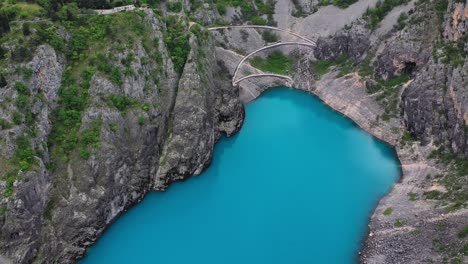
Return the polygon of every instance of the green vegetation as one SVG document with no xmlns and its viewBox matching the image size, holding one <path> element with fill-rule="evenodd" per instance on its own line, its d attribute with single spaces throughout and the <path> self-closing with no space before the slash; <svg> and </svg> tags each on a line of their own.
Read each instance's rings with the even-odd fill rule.
<svg viewBox="0 0 468 264">
<path fill-rule="evenodd" d="M 114 123 L 110 124 L 109 125 L 110 129 L 112 132 L 116 132 L 118 128 L 118 125 Z"/>
<path fill-rule="evenodd" d="M 450 64 L 455 67 L 462 66 L 464 63 L 467 53 L 464 49 L 465 44 L 468 43 L 468 35 L 466 35 L 461 37 L 458 41 L 454 43 L 450 42 L 445 43 L 443 42 L 436 44 L 433 51 L 433 57 L 435 61 L 440 60 L 441 63 Z"/>
<path fill-rule="evenodd" d="M 382 1 L 378 1 L 375 7 L 371 8 L 368 9 L 364 15 L 364 18 L 366 18 L 369 24 L 369 29 L 374 29 L 384 18 L 392 9 L 400 5 L 409 3 L 409 0 L 386 0 Z"/>
<path fill-rule="evenodd" d="M 15 100 L 14 104 L 19 110 L 24 111 L 29 110 L 30 106 L 30 91 L 29 89 L 24 83 L 20 82 L 15 82 L 15 87 L 18 93 L 18 95 Z"/>
<path fill-rule="evenodd" d="M 352 4 L 353 4 L 359 0 L 320 0 L 319 4 L 323 6 L 329 5 L 333 5 L 342 8 L 346 8 Z"/>
<path fill-rule="evenodd" d="M 0 176 L 6 183 L 5 188 L 4 197 L 10 197 L 14 191 L 14 182 L 21 179 L 21 172 L 27 171 L 33 169 L 36 164 L 35 157 L 37 154 L 31 145 L 31 140 L 35 135 L 35 129 L 33 126 L 34 120 L 34 116 L 31 111 L 30 97 L 31 93 L 28 87 L 23 82 L 16 82 L 15 87 L 17 94 L 14 104 L 21 112 L 15 111 L 12 114 L 12 119 L 16 126 L 17 125 L 21 124 L 23 119 L 23 115 L 25 115 L 25 122 L 26 126 L 24 132 L 15 139 L 15 146 L 16 144 L 15 152 L 12 159 L 5 161 L 6 168 L 1 168 L 4 174 Z M 8 129 L 13 126 L 7 120 L 0 119 L 0 129 Z"/>
<path fill-rule="evenodd" d="M 409 194 L 408 192 L 408 197 L 409 201 L 416 201 L 417 199 L 417 194 L 412 192 L 410 192 Z"/>
<path fill-rule="evenodd" d="M 267 1 L 259 0 L 247 1 L 243 0 L 215 0 L 216 6 L 220 14 L 223 15 L 226 13 L 226 8 L 229 6 L 238 7 L 242 10 L 243 20 L 252 22 L 250 24 L 263 25 L 276 25 L 273 19 L 274 9 L 274 0 L 268 0 Z M 262 18 L 266 14 L 267 19 Z"/>
<path fill-rule="evenodd" d="M 169 2 L 167 5 L 167 7 L 169 11 L 178 13 L 182 11 L 182 3 L 180 2 Z"/>
<path fill-rule="evenodd" d="M 138 119 L 138 124 L 141 126 L 143 126 L 145 122 L 145 120 L 144 116 L 140 116 Z"/>
<path fill-rule="evenodd" d="M 0 119 L 0 130 L 8 129 L 12 128 L 12 124 L 9 122 L 3 119 Z"/>
<path fill-rule="evenodd" d="M 394 222 L 394 226 L 398 228 L 403 226 L 404 222 L 399 219 L 398 219 Z"/>
<path fill-rule="evenodd" d="M 433 151 L 428 157 L 435 159 L 446 167 L 449 171 L 446 173 L 437 177 L 437 181 L 447 189 L 445 193 L 430 191 L 432 192 L 425 193 L 426 199 L 438 199 L 450 203 L 446 210 L 451 211 L 468 207 L 468 187 L 466 183 L 468 175 L 468 159 L 458 156 L 449 150 L 446 150 L 443 146 L 438 149 Z"/>
<path fill-rule="evenodd" d="M 176 16 L 170 16 L 166 18 L 167 27 L 166 31 L 164 35 L 164 41 L 169 51 L 172 62 L 173 60 L 175 70 L 181 74 L 189 53 L 190 51 L 190 46 L 188 41 L 190 33 L 186 32 L 185 28 L 185 24 Z"/>
<path fill-rule="evenodd" d="M 402 138 L 402 142 L 405 144 L 415 142 L 417 140 L 415 136 L 410 132 L 406 130 L 403 133 Z"/>
<path fill-rule="evenodd" d="M 383 215 L 388 216 L 392 214 L 393 212 L 393 208 L 390 207 L 386 209 L 383 213 Z"/>
<path fill-rule="evenodd" d="M 46 11 L 42 7 L 35 3 L 31 3 L 15 1 L 5 1 L 1 7 L 0 12 L 4 14 L 11 20 L 21 19 L 28 20 L 36 17 L 40 17 L 44 15 Z M 33 0 L 29 2 L 34 2 Z"/>
<path fill-rule="evenodd" d="M 150 109 L 150 104 L 148 103 L 144 103 L 141 108 L 143 111 L 148 112 Z"/>
<path fill-rule="evenodd" d="M 382 120 L 387 121 L 393 117 L 397 117 L 399 114 L 399 100 L 400 100 L 398 95 L 402 84 L 410 80 L 410 74 L 403 74 L 386 81 L 384 80 L 380 80 L 376 81 L 368 91 L 370 93 L 382 92 L 375 98 L 385 109 L 385 111 L 382 115 Z M 408 137 L 412 135 L 405 133 L 403 139 L 403 143 L 408 143 L 415 140 Z M 368 70 L 370 73 L 370 69 L 362 69 L 360 70 L 366 71 Z"/>
<path fill-rule="evenodd" d="M 121 95 L 114 95 L 112 94 L 108 96 L 106 100 L 107 104 L 109 107 L 113 107 L 117 109 L 122 112 L 124 112 L 128 109 L 138 104 L 138 101 L 127 96 Z"/>
<path fill-rule="evenodd" d="M 372 57 L 369 53 L 366 58 L 360 63 L 358 70 L 360 76 L 363 77 L 372 77 L 374 73 L 374 67 L 372 61 Z"/>
<path fill-rule="evenodd" d="M 287 75 L 291 69 L 293 65 L 293 60 L 285 55 L 279 51 L 273 51 L 268 55 L 266 59 L 259 57 L 254 57 L 251 61 L 251 65 L 263 71 L 268 72 L 285 75 Z"/>
<path fill-rule="evenodd" d="M 30 80 L 32 76 L 33 72 L 31 68 L 22 67 L 18 67 L 15 69 L 15 73 L 22 75 L 23 79 L 26 80 Z"/>
<path fill-rule="evenodd" d="M 406 21 L 408 17 L 408 15 L 406 13 L 402 12 L 399 16 L 397 22 L 396 28 L 399 30 L 403 29 L 406 25 Z"/>
<path fill-rule="evenodd" d="M 7 207 L 5 206 L 0 206 L 0 217 L 1 217 L 5 216 L 7 211 Z"/>
<path fill-rule="evenodd" d="M 321 75 L 323 75 L 329 72 L 331 67 L 336 65 L 336 63 L 335 61 L 327 60 L 320 60 L 322 61 L 318 61 L 314 66 L 314 71 Z"/>
<path fill-rule="evenodd" d="M 468 237 L 468 225 L 465 225 L 463 228 L 457 235 L 459 238 L 464 238 Z"/>
<path fill-rule="evenodd" d="M 313 67 L 313 70 L 320 75 L 323 75 L 327 73 L 331 70 L 331 68 L 335 66 L 339 68 L 340 72 L 338 76 L 342 76 L 354 70 L 354 65 L 352 61 L 345 56 L 342 56 L 335 60 L 322 60 L 315 63 Z"/>
<path fill-rule="evenodd" d="M 62 86 L 59 91 L 59 100 L 60 108 L 57 109 L 54 114 L 54 124 L 49 140 L 50 140 L 49 144 L 56 147 L 55 152 L 65 158 L 66 158 L 70 152 L 76 148 L 79 140 L 79 130 L 81 126 L 81 121 L 82 115 L 87 106 L 89 82 L 94 72 L 91 69 L 89 74 L 82 74 L 86 77 L 83 81 L 82 85 L 77 85 L 71 75 L 71 69 L 69 66 L 64 73 L 62 84 Z"/>
<path fill-rule="evenodd" d="M 437 200 L 441 199 L 441 198 L 443 194 L 443 193 L 437 190 L 430 190 L 432 191 L 424 192 L 424 195 L 426 199 Z"/>
<path fill-rule="evenodd" d="M 22 117 L 21 113 L 17 112 L 19 111 L 14 111 L 12 114 L 12 119 L 15 125 L 20 125 L 22 122 L 23 117 Z"/>
<path fill-rule="evenodd" d="M 35 160 L 34 159 L 35 153 L 31 146 L 30 140 L 27 136 L 23 135 L 17 137 L 16 142 L 17 149 L 15 153 L 14 160 L 20 165 L 20 169 L 25 171 L 31 169 L 34 164 L 35 164 Z"/>
<path fill-rule="evenodd" d="M 399 76 L 397 76 L 395 77 L 386 81 L 381 80 L 377 82 L 382 86 L 385 87 L 393 87 L 408 82 L 410 79 L 410 75 L 408 74 L 403 74 Z"/>
<path fill-rule="evenodd" d="M 264 41 L 268 43 L 277 42 L 279 41 L 279 38 L 277 34 L 267 30 L 266 30 L 262 33 L 262 37 Z"/>
<path fill-rule="evenodd" d="M 14 188 L 14 183 L 16 180 L 20 180 L 20 171 L 26 171 L 30 170 L 37 164 L 34 157 L 37 154 L 31 146 L 30 137 L 32 135 L 24 133 L 26 134 L 21 135 L 16 138 L 16 148 L 15 153 L 12 159 L 8 161 L 10 169 L 3 175 L 3 179 L 6 183 L 4 195 L 5 197 L 9 197 L 13 194 Z M 30 130 L 29 133 L 33 133 Z"/>
<path fill-rule="evenodd" d="M 109 47 L 107 43 L 113 43 L 111 48 L 121 50 L 127 45 L 133 46 L 136 38 L 141 39 L 142 45 L 148 49 L 148 53 L 157 57 L 158 53 L 152 53 L 154 47 L 143 22 L 144 13 L 137 11 L 135 12 L 124 12 L 109 16 L 92 15 L 72 17 L 72 20 L 62 21 L 72 38 L 66 42 L 57 35 L 55 26 L 50 26 L 43 30 L 43 37 L 45 41 L 59 48 L 63 46 L 63 51 L 71 62 L 63 74 L 62 86 L 59 91 L 59 106 L 53 116 L 53 126 L 49 141 L 50 148 L 55 162 L 68 159 L 71 152 L 79 147 L 79 155 L 83 158 L 89 158 L 91 154 L 88 148 L 97 148 L 96 142 L 88 140 L 90 135 L 94 135 L 96 140 L 98 140 L 97 134 L 98 128 L 93 125 L 94 131 L 80 131 L 82 115 L 87 108 L 89 103 L 88 91 L 92 77 L 97 73 L 103 74 L 116 85 L 121 85 L 123 76 L 120 64 L 124 66 L 123 74 L 132 75 L 131 64 L 134 58 L 130 52 L 124 60 L 119 61 L 111 54 L 107 55 L 105 52 Z M 123 111 L 134 101 L 111 95 L 105 101 L 111 106 Z"/>
<path fill-rule="evenodd" d="M 444 15 L 447 10 L 448 6 L 448 0 L 435 0 L 435 4 L 434 6 L 435 10 L 438 15 L 440 20 L 442 21 Z"/>
<path fill-rule="evenodd" d="M 92 124 L 90 128 L 83 130 L 81 133 L 80 141 L 79 142 L 81 146 L 79 150 L 80 157 L 84 159 L 88 159 L 91 155 L 91 150 L 90 152 L 89 148 L 100 148 L 100 131 L 102 123 L 102 121 L 100 120 L 95 120 Z"/>
</svg>

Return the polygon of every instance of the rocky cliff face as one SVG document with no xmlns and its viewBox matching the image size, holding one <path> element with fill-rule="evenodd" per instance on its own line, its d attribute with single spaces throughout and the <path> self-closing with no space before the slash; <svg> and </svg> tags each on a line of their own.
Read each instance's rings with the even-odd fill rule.
<svg viewBox="0 0 468 264">
<path fill-rule="evenodd" d="M 419 66 L 424 69 L 418 72 L 413 82 L 403 94 L 405 121 L 410 131 L 420 138 L 423 144 L 430 144 L 446 146 L 455 152 L 466 155 L 468 154 L 468 125 L 468 81 L 466 77 L 468 72 L 468 60 L 465 56 L 468 51 L 467 35 L 468 29 L 468 5 L 463 3 L 451 2 L 444 17 L 442 37 L 439 45 L 433 48 L 434 56 L 428 55 L 432 50 L 425 50 L 427 63 Z M 429 30 L 421 34 L 429 37 L 433 35 Z M 417 44 L 413 40 L 407 39 L 405 43 Z M 431 29 L 438 31 L 438 27 Z"/>
<path fill-rule="evenodd" d="M 55 117 L 51 113 L 60 108 L 59 95 L 67 62 L 65 56 L 48 45 L 39 46 L 32 61 L 24 64 L 33 70 L 30 80 L 26 84 L 32 101 L 31 112 L 35 117 L 34 126 L 37 130 L 31 142 L 32 149 L 44 155 L 34 157 L 37 163 L 32 171 L 20 171 L 14 181 L 12 195 L 2 200 L 0 243 L 1 261 L 16 263 L 70 263 L 83 256 L 86 247 L 94 241 L 117 216 L 142 199 L 149 190 L 164 190 L 169 183 L 198 174 L 209 164 L 214 144 L 222 134 L 231 135 L 239 129 L 243 120 L 243 108 L 238 98 L 238 90 L 229 86 L 229 74 L 224 72 L 223 65 L 209 50 L 213 48 L 209 39 L 199 39 L 193 34 L 190 38 L 190 52 L 181 76 L 176 72 L 163 41 L 164 27 L 150 10 L 146 10 L 144 23 L 153 30 L 149 36 L 156 41 L 161 60 L 145 62 L 152 55 L 140 40 L 122 50 L 107 49 L 107 56 L 115 56 L 118 63 L 132 56 L 131 68 L 135 74 L 123 77 L 121 84 L 117 84 L 104 75 L 97 73 L 92 74 L 89 83 L 89 100 L 81 119 L 80 132 L 94 131 L 98 137 L 91 147 L 91 154 L 85 159 L 80 151 L 72 151 L 67 158 L 56 158 L 57 147 L 48 143 Z M 6 109 L 1 109 L 1 119 L 12 120 L 11 115 L 16 109 L 14 102 L 19 93 L 15 87 L 16 82 L 23 81 L 20 75 L 8 75 L 8 85 L 0 90 Z M 4 144 L 1 148 L 2 162 L 13 158 L 17 147 L 14 143 L 24 132 L 26 124 L 0 130 Z M 117 99 L 123 100 L 127 105 L 124 110 L 120 105 Z M 46 167 L 53 160 L 56 168 Z M 157 83 L 147 77 L 155 76 Z M 8 96 L 13 99 L 9 102 L 4 102 Z M 2 185 L 1 192 L 5 191 L 6 185 Z"/>
</svg>

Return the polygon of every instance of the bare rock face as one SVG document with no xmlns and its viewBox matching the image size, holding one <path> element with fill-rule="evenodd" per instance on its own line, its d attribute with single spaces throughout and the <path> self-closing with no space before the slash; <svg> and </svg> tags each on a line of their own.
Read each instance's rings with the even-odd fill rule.
<svg viewBox="0 0 468 264">
<path fill-rule="evenodd" d="M 468 71 L 468 64 L 466 60 L 464 66 L 453 69 L 449 66 L 442 64 L 431 64 L 427 66 L 426 70 L 420 72 L 416 77 L 414 81 L 403 94 L 405 120 L 409 130 L 417 135 L 421 139 L 423 144 L 433 143 L 436 145 L 441 145 L 450 146 L 455 152 L 467 154 L 467 144 L 466 125 L 468 122 L 468 81 L 467 77 Z"/>
<path fill-rule="evenodd" d="M 451 41 L 457 41 L 466 34 L 468 34 L 468 4 L 460 2 L 451 2 L 448 9 L 452 11 L 447 18 L 445 22 L 444 31 L 443 33 L 444 37 Z"/>
<path fill-rule="evenodd" d="M 428 61 L 431 56 L 433 43 L 438 36 L 435 32 L 439 32 L 439 21 L 437 16 L 431 3 L 421 3 L 416 9 L 415 13 L 412 16 L 412 22 L 408 23 L 405 29 L 397 32 L 389 38 L 385 40 L 385 45 L 381 47 L 378 53 L 376 75 L 380 78 L 386 80 L 391 79 L 402 74 L 411 73 L 415 68 L 424 66 Z"/>
<path fill-rule="evenodd" d="M 169 183 L 195 175 L 200 174 L 204 168 L 208 166 L 211 160 L 214 144 L 219 137 L 219 128 L 231 135 L 240 127 L 239 121 L 243 119 L 243 111 L 236 96 L 232 98 L 233 102 L 226 102 L 226 95 L 221 89 L 225 89 L 228 95 L 235 96 L 236 94 L 227 92 L 231 87 L 215 87 L 214 77 L 216 67 L 209 68 L 208 65 L 216 65 L 215 56 L 204 51 L 210 50 L 209 46 L 202 50 L 196 39 L 192 37 L 190 41 L 191 51 L 179 83 L 179 87 L 173 113 L 173 118 L 169 126 L 169 135 L 160 160 L 160 166 L 154 182 L 154 188 L 158 190 L 165 189 Z M 234 110 L 234 118 L 230 118 L 229 110 Z M 220 114 L 214 106 L 223 107 Z M 221 102 L 225 103 L 226 107 L 222 106 Z M 218 100 L 214 98 L 221 96 Z"/>
<path fill-rule="evenodd" d="M 317 47 L 314 51 L 315 57 L 320 60 L 335 60 L 343 56 L 358 59 L 368 50 L 370 43 L 370 35 L 371 33 L 367 26 L 366 22 L 362 20 L 357 20 L 349 27 L 339 31 L 332 37 L 320 37 L 317 42 Z"/>
<path fill-rule="evenodd" d="M 11 259 L 16 263 L 20 263 L 33 257 L 40 245 L 40 231 L 42 223 L 42 213 L 45 208 L 51 181 L 51 176 L 45 167 L 45 163 L 48 162 L 48 155 L 46 154 L 42 158 L 37 157 L 38 167 L 35 171 L 20 172 L 23 182 L 15 182 L 15 198 L 8 208 L 8 215 L 0 215 L 0 253 L 4 250 L 10 253 Z M 61 77 L 64 69 L 63 58 L 55 52 L 52 47 L 46 45 L 37 47 L 32 61 L 27 65 L 34 71 L 28 83 L 32 100 L 31 111 L 36 117 L 35 125 L 37 132 L 31 143 L 43 153 L 48 152 L 46 141 L 51 129 L 50 118 L 51 113 L 57 102 L 57 95 L 61 82 Z M 8 143 L 6 148 L 1 147 L 0 158 L 0 167 L 4 168 L 9 165 L 1 163 L 12 157 L 14 150 L 14 141 L 23 134 L 26 128 L 24 124 L 8 130 L 0 131 L 2 137 Z M 17 94 L 14 87 L 16 82 L 21 81 L 20 76 L 13 76 L 8 80 L 9 85 L 0 92 L 6 97 L 10 95 L 14 98 Z M 12 102 L 4 112 L 0 112 L 0 118 L 9 119 L 10 114 L 17 109 Z M 0 186 L 0 192 L 4 194 L 4 189 Z M 0 201 L 1 206 L 4 201 Z"/>
<path fill-rule="evenodd" d="M 425 68 L 419 71 L 413 82 L 403 94 L 404 110 L 404 116 L 408 129 L 420 138 L 423 144 L 431 144 L 447 146 L 455 152 L 468 155 L 468 139 L 467 135 L 468 113 L 468 58 L 458 62 L 454 62 L 460 58 L 439 58 L 437 63 L 432 58 Z M 444 22 L 445 26 L 443 31 L 442 48 L 435 50 L 435 54 L 443 53 L 447 46 L 465 46 L 465 53 L 467 49 L 466 33 L 468 29 L 468 24 L 464 15 L 465 5 L 460 3 L 451 2 Z"/>
</svg>

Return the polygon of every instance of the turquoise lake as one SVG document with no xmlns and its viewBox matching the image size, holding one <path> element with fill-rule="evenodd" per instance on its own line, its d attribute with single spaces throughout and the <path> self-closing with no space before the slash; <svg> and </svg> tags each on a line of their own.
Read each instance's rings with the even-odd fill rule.
<svg viewBox="0 0 468 264">
<path fill-rule="evenodd" d="M 216 145 L 212 164 L 206 171 L 183 182 L 173 184 L 165 193 L 151 193 L 139 204 L 120 217 L 90 249 L 81 264 L 126 263 L 199 264 L 274 264 L 357 263 L 362 241 L 366 237 L 368 221 L 379 199 L 389 191 L 400 175 L 399 163 L 392 148 L 367 134 L 347 118 L 335 112 L 312 95 L 288 88 L 275 88 L 266 92 L 255 101 L 246 105 L 246 118 L 242 130 L 232 138 L 224 138 Z"/>
</svg>

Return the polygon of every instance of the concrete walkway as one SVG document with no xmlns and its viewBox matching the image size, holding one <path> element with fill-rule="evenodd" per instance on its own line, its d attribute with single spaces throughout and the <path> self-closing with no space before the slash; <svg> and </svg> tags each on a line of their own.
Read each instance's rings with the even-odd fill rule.
<svg viewBox="0 0 468 264">
<path fill-rule="evenodd" d="M 223 29 L 242 28 L 254 28 L 267 29 L 274 30 L 287 33 L 297 37 L 303 40 L 312 44 L 315 44 L 315 41 L 300 35 L 292 31 L 275 27 L 270 26 L 250 25 L 246 25 L 242 26 L 229 26 L 211 27 L 207 29 L 210 31 L 211 31 Z"/>
<path fill-rule="evenodd" d="M 143 9 L 141 8 L 137 8 L 133 5 L 127 5 L 125 6 L 118 7 L 111 9 L 101 9 L 93 10 L 98 13 L 96 14 L 103 15 L 107 15 L 116 13 L 124 11 L 141 10 Z"/>
<path fill-rule="evenodd" d="M 258 77 L 275 77 L 279 78 L 286 79 L 291 83 L 293 82 L 292 78 L 288 76 L 277 74 L 252 74 L 241 78 L 235 82 L 232 83 L 234 84 L 232 85 L 237 86 L 238 83 L 246 79 Z"/>
</svg>

